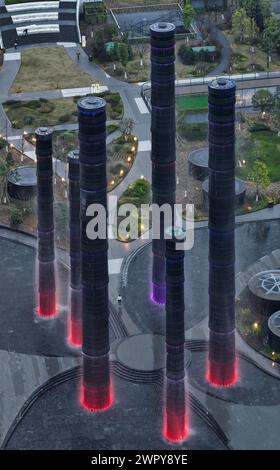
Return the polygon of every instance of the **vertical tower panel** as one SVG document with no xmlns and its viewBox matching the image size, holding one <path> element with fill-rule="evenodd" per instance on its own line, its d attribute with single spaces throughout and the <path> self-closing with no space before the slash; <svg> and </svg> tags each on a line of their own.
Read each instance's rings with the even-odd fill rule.
<svg viewBox="0 0 280 470">
<path fill-rule="evenodd" d="M 228 386 L 233 384 L 237 378 L 235 351 L 235 215 L 235 113 L 236 87 L 234 81 L 224 78 L 220 78 L 209 84 L 209 359 L 208 378 L 211 383 L 217 386 Z"/>
<path fill-rule="evenodd" d="M 82 344 L 83 360 L 83 371 L 81 395 L 81 402 L 84 407 L 92 411 L 100 411 L 109 407 L 112 402 L 112 392 L 110 384 L 109 359 L 109 340 L 108 265 L 107 216 L 107 189 L 106 166 L 106 103 L 102 98 L 86 97 L 79 100 L 78 107 L 80 154 L 81 242 L 81 272 L 82 296 L 83 340 Z M 92 232 L 89 223 L 97 211 L 106 214 L 101 223 L 105 224 L 105 238 L 100 235 L 104 227 L 95 227 L 102 230 L 96 234 Z M 97 206 L 93 209 L 95 204 L 99 204 L 99 211 Z M 91 205 L 91 213 L 88 212 Z"/>
<path fill-rule="evenodd" d="M 152 163 L 152 185 L 153 203 L 160 205 L 167 203 L 173 207 L 175 202 L 176 176 L 175 164 L 176 158 L 175 140 L 176 134 L 175 111 L 175 28 L 173 24 L 169 23 L 156 23 L 150 27 L 151 43 L 151 117 L 152 121 L 151 125 L 152 145 L 151 157 Z M 160 230 L 161 235 L 159 240 L 153 240 L 152 294 L 152 298 L 156 303 L 165 304 L 165 253 L 164 230 L 164 222 L 162 218 Z"/>
<path fill-rule="evenodd" d="M 52 132 L 47 128 L 42 127 L 35 130 L 36 142 L 37 174 L 37 206 L 38 224 L 37 228 L 38 234 L 38 304 L 37 311 L 40 316 L 50 317 L 56 314 L 56 292 L 55 269 L 54 225 L 53 216 L 53 175 L 52 152 Z"/>
<path fill-rule="evenodd" d="M 70 242 L 70 276 L 69 315 L 69 332 L 68 339 L 71 344 L 75 346 L 81 346 L 82 342 L 82 299 L 81 276 L 81 253 L 80 230 L 80 172 L 79 151 L 75 150 L 68 154 L 68 160 L 69 170 L 68 174 L 69 184 L 69 220 Z"/>
</svg>

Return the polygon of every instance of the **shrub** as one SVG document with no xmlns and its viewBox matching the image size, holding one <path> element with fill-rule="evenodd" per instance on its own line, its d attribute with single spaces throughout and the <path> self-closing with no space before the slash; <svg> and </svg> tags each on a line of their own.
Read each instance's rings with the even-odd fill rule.
<svg viewBox="0 0 280 470">
<path fill-rule="evenodd" d="M 7 143 L 5 139 L 1 137 L 0 140 L 0 149 L 2 149 L 6 147 Z"/>
<path fill-rule="evenodd" d="M 26 115 L 25 117 L 24 115 L 23 121 L 24 125 L 28 126 L 33 124 L 34 120 L 34 117 L 31 115 Z"/>
<path fill-rule="evenodd" d="M 40 113 L 46 113 L 44 114 L 51 113 L 55 108 L 55 107 L 53 103 L 43 102 L 41 105 L 41 106 L 39 110 Z"/>
<path fill-rule="evenodd" d="M 22 210 L 18 207 L 11 207 L 10 214 L 10 225 L 12 226 L 16 226 L 20 225 L 23 221 L 23 214 Z"/>
<path fill-rule="evenodd" d="M 23 104 L 28 108 L 31 109 L 39 109 L 41 106 L 41 102 L 38 100 L 33 100 L 29 101 Z"/>
<path fill-rule="evenodd" d="M 182 138 L 183 138 L 190 141 L 200 140 L 204 140 L 207 138 L 208 132 L 208 124 L 206 123 L 182 123 L 179 128 L 179 132 Z"/>
<path fill-rule="evenodd" d="M 195 64 L 195 54 L 192 49 L 191 47 L 187 46 L 184 44 L 182 44 L 179 49 L 178 54 L 182 62 L 186 65 L 191 65 Z"/>
<path fill-rule="evenodd" d="M 250 127 L 249 129 L 251 133 L 252 132 L 266 131 L 270 130 L 269 126 L 263 123 L 257 122 L 253 122 Z"/>
<path fill-rule="evenodd" d="M 61 115 L 58 119 L 58 120 L 60 123 L 64 123 L 68 122 L 71 118 L 71 115 L 69 114 L 63 114 L 65 115 Z"/>
</svg>

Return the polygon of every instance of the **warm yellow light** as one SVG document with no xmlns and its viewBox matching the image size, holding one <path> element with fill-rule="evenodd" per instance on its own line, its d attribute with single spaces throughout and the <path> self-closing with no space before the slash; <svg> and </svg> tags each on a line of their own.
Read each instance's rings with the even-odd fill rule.
<svg viewBox="0 0 280 470">
<path fill-rule="evenodd" d="M 253 326 L 256 331 L 259 327 L 259 326 L 258 322 L 254 322 L 253 325 Z"/>
<path fill-rule="evenodd" d="M 127 159 L 128 163 L 129 162 L 131 161 L 131 157 L 129 156 Z"/>
<path fill-rule="evenodd" d="M 131 151 L 134 152 L 135 152 L 135 146 L 133 146 L 132 148 L 131 146 Z"/>
<path fill-rule="evenodd" d="M 144 178 L 144 176 L 142 174 L 140 178 L 141 178 L 142 181 Z"/>
<path fill-rule="evenodd" d="M 122 170 L 120 170 L 120 175 L 121 177 L 124 173 L 124 171 Z"/>
<path fill-rule="evenodd" d="M 135 135 L 133 139 L 135 141 L 135 143 L 138 139 Z"/>
<path fill-rule="evenodd" d="M 272 354 L 272 356 L 275 356 L 276 353 L 273 351 Z"/>
<path fill-rule="evenodd" d="M 65 178 L 63 176 L 62 178 L 62 182 L 65 182 Z"/>
<path fill-rule="evenodd" d="M 114 185 L 115 183 L 113 179 L 111 182 L 111 185 Z"/>
<path fill-rule="evenodd" d="M 144 230 L 145 228 L 144 224 L 141 224 L 141 230 Z"/>
</svg>

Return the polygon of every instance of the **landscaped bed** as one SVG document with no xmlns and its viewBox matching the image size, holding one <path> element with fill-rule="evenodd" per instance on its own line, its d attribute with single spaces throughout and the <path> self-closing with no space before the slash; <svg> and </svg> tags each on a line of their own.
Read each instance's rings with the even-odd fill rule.
<svg viewBox="0 0 280 470">
<path fill-rule="evenodd" d="M 268 130 L 260 130 L 251 132 L 249 137 L 245 139 L 240 139 L 238 143 L 237 154 L 238 159 L 242 162 L 245 162 L 242 167 L 237 167 L 236 171 L 238 176 L 243 179 L 247 179 L 250 174 L 254 163 L 256 159 L 260 160 L 267 165 L 268 169 L 269 178 L 272 183 L 280 181 L 280 139 L 276 131 Z"/>
<path fill-rule="evenodd" d="M 39 126 L 53 126 L 66 123 L 68 124 L 77 122 L 77 102 L 79 97 L 73 97 L 75 98 L 43 99 L 26 101 L 14 100 L 9 100 L 3 103 L 3 107 L 13 127 L 18 129 L 29 128 L 33 128 L 34 129 Z M 107 116 L 109 120 L 120 119 L 123 114 L 123 105 L 120 94 L 107 92 L 102 95 L 105 99 L 107 103 Z"/>
<path fill-rule="evenodd" d="M 15 93 L 41 91 L 58 89 L 88 87 L 96 82 L 93 76 L 83 71 L 68 55 L 63 46 L 46 47 L 29 48 L 22 51 L 22 60 L 20 69 L 15 79 L 9 92 Z"/>
<path fill-rule="evenodd" d="M 270 359 L 274 362 L 280 362 L 280 353 L 275 353 L 268 344 L 268 318 L 256 310 L 251 304 L 248 289 L 247 287 L 241 294 L 236 303 L 237 317 L 237 328 L 239 333 L 246 343 L 248 343 L 251 347 Z"/>
<path fill-rule="evenodd" d="M 151 186 L 149 182 L 144 178 L 140 178 L 129 185 L 129 186 L 123 193 L 119 199 L 118 204 L 119 207 L 124 204 L 133 204 L 138 210 L 137 221 L 135 221 L 138 227 L 138 237 L 145 233 L 150 227 L 150 219 L 148 223 L 147 220 L 141 220 L 140 212 L 140 208 L 142 204 L 146 204 L 150 205 L 152 198 Z M 118 233 L 118 238 L 120 241 L 127 242 L 134 241 L 130 239 L 129 233 L 132 228 L 129 223 L 125 228 L 127 233 L 122 234 Z M 128 214 L 125 216 L 118 216 L 118 227 L 120 227 L 120 223 L 124 221 L 128 216 L 133 218 L 133 214 Z"/>
<path fill-rule="evenodd" d="M 138 140 L 136 136 L 132 135 L 129 136 L 125 139 L 123 135 L 122 135 L 107 145 L 107 167 L 108 187 L 108 191 L 112 191 L 125 177 L 130 170 L 133 164 L 137 154 L 138 144 Z"/>
</svg>

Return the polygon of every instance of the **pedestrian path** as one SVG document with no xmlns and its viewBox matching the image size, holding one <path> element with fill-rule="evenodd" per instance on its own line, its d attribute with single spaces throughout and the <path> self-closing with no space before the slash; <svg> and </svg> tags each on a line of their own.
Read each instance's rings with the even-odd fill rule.
<svg viewBox="0 0 280 470">
<path fill-rule="evenodd" d="M 135 97 L 135 101 L 140 113 L 143 114 L 148 114 L 149 112 L 149 111 L 144 101 L 141 97 L 137 97 L 136 99 Z"/>
</svg>

